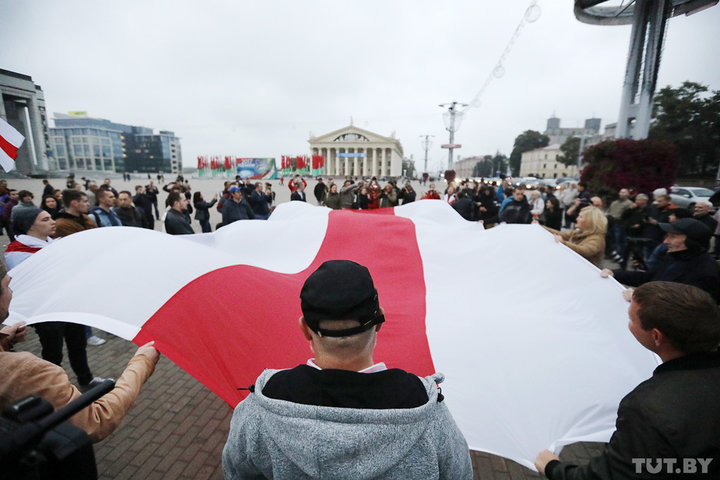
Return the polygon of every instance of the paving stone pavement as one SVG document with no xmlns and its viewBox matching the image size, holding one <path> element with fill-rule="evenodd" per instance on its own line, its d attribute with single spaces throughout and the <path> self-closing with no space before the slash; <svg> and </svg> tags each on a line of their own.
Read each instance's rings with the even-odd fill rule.
<svg viewBox="0 0 720 480">
<path fill-rule="evenodd" d="M 130 410 L 118 429 L 103 441 L 94 445 L 100 480 L 143 479 L 152 480 L 186 478 L 201 480 L 208 479 L 222 479 L 221 454 L 228 432 L 232 410 L 228 405 L 203 385 L 166 358 L 161 357 L 154 374 L 144 386 L 135 404 Z M 98 331 L 99 335 L 107 339 L 107 343 L 98 347 L 88 346 L 89 362 L 94 375 L 117 378 L 137 348 L 134 344 L 107 333 Z M 520 480 L 541 478 L 538 474 L 512 461 L 482 452 L 472 451 L 474 479 Z M 585 464 L 602 450 L 603 443 L 581 443 L 567 447 L 562 453 L 562 459 Z M 29 327 L 27 342 L 16 345 L 16 350 L 25 350 L 40 356 L 40 343 L 33 329 Z M 63 365 L 72 382 L 78 384 L 65 355 Z"/>
</svg>

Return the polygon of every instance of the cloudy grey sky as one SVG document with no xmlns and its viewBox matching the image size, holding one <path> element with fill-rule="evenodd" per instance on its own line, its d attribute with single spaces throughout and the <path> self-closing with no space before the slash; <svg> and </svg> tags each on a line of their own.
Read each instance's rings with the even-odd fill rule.
<svg viewBox="0 0 720 480">
<path fill-rule="evenodd" d="M 453 100 L 469 103 L 486 80 L 531 1 L 527 0 L 478 1 L 382 0 L 157 1 L 41 0 L 0 0 L 0 67 L 30 75 L 43 87 L 49 112 L 88 111 L 90 115 L 123 123 L 175 131 L 182 139 L 184 166 L 195 166 L 195 156 L 205 154 L 269 157 L 309 153 L 308 134 L 320 135 L 347 125 L 352 117 L 356 126 L 401 139 L 406 155 L 413 155 L 420 169 L 424 154 L 419 135 L 436 135 L 429 156 L 431 167 L 439 168 L 448 155 L 439 145 L 448 141 L 439 104 Z M 515 136 L 527 129 L 544 130 L 546 119 L 554 112 L 565 126 L 579 126 L 587 116 L 601 117 L 604 125 L 616 120 L 631 27 L 602 27 L 583 24 L 574 19 L 571 0 L 539 0 L 540 19 L 525 26 L 504 63 L 505 75 L 492 81 L 482 96 L 480 107 L 469 110 L 455 140 L 464 146 L 455 153 L 464 156 L 510 152 Z M 720 64 L 716 50 L 720 42 L 720 5 L 689 17 L 677 17 L 670 23 L 659 78 L 659 87 L 692 80 L 720 90 Z"/>
</svg>

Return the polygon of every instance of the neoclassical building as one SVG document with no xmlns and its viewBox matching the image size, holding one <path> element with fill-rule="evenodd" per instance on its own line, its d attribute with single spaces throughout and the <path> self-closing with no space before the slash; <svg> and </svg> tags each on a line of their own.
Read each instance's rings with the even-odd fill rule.
<svg viewBox="0 0 720 480">
<path fill-rule="evenodd" d="M 398 139 L 391 137 L 387 137 L 350 125 L 338 130 L 316 137 L 311 137 L 308 141 L 313 155 L 322 155 L 325 160 L 325 174 L 333 176 L 362 176 L 366 177 L 401 176 L 403 152 L 402 145 Z"/>
<path fill-rule="evenodd" d="M 534 176 L 538 178 L 554 178 L 570 176 L 575 176 L 578 174 L 577 165 L 566 166 L 558 160 L 563 154 L 559 144 L 554 144 L 532 150 L 523 153 L 521 157 L 520 176 Z"/>
</svg>

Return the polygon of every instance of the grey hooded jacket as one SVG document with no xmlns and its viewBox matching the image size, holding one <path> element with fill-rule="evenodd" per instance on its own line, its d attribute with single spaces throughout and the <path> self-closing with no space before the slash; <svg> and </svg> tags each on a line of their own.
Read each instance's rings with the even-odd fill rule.
<svg viewBox="0 0 720 480">
<path fill-rule="evenodd" d="M 353 479 L 472 479 L 473 473 L 468 446 L 444 403 L 438 401 L 438 386 L 444 378 L 440 373 L 420 379 L 426 388 L 428 399 L 427 403 L 417 408 L 399 409 L 356 409 L 307 405 L 269 398 L 261 393 L 268 379 L 279 370 L 265 370 L 257 380 L 254 392 L 235 408 L 222 460 L 225 479 Z"/>
</svg>

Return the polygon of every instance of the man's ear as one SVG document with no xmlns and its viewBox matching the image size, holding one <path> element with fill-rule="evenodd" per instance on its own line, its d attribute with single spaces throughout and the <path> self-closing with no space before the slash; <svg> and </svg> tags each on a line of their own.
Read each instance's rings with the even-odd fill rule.
<svg viewBox="0 0 720 480">
<path fill-rule="evenodd" d="M 383 325 L 383 323 L 381 323 L 376 325 L 375 326 L 375 331 L 378 332 L 379 332 Z M 384 310 L 381 306 L 379 309 L 379 315 L 384 315 Z"/>
<path fill-rule="evenodd" d="M 300 329 L 304 336 L 308 341 L 312 341 L 312 336 L 311 331 L 306 322 L 305 321 L 304 316 L 300 316 L 302 317 L 299 317 L 299 325 Z"/>
<path fill-rule="evenodd" d="M 652 328 L 652 335 L 654 343 L 656 347 L 659 347 L 667 341 L 664 335 L 661 331 L 656 328 Z"/>
</svg>

